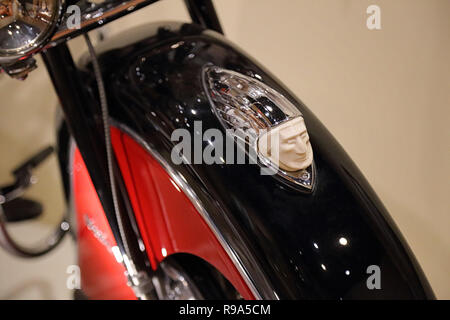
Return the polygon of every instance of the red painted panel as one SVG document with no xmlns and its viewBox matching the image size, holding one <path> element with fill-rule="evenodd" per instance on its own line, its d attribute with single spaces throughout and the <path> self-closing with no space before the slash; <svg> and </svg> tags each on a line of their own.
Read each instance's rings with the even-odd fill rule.
<svg viewBox="0 0 450 320">
<path fill-rule="evenodd" d="M 74 155 L 73 172 L 74 203 L 77 217 L 78 239 L 78 262 L 81 272 L 81 288 L 86 295 L 91 299 L 137 299 L 131 289 L 126 283 L 125 269 L 122 264 L 117 262 L 111 250 L 116 244 L 116 243 L 97 194 L 80 153 L 77 148 Z"/>
<path fill-rule="evenodd" d="M 112 140 L 117 159 L 129 193 L 135 193 L 130 198 L 144 243 L 153 267 L 155 267 L 154 261 L 159 262 L 163 260 L 165 256 L 176 253 L 190 253 L 203 259 L 219 270 L 233 285 L 245 299 L 253 299 L 254 297 L 230 259 L 213 233 L 187 197 L 180 189 L 156 160 L 132 138 L 115 128 L 112 128 Z"/>
<path fill-rule="evenodd" d="M 241 276 L 213 233 L 187 197 L 154 158 L 133 139 L 116 128 L 112 128 L 111 132 L 113 145 L 120 169 L 125 182 L 142 238 L 151 264 L 154 269 L 166 256 L 176 253 L 190 253 L 205 260 L 219 270 L 233 285 L 246 300 L 254 298 Z M 75 207 L 77 216 L 79 263 L 81 270 L 81 283 L 84 294 L 93 299 L 136 299 L 134 293 L 126 283 L 125 268 L 115 258 L 111 250 L 116 243 L 100 202 L 80 153 L 76 149 L 73 166 L 73 180 Z"/>
</svg>

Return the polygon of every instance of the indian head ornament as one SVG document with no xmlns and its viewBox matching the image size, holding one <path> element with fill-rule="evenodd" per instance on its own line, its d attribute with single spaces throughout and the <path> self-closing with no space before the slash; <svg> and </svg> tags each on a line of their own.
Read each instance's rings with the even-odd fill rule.
<svg viewBox="0 0 450 320">
<path fill-rule="evenodd" d="M 232 132 L 235 139 L 245 142 L 257 155 L 259 165 L 275 171 L 275 176 L 287 184 L 296 188 L 300 187 L 305 191 L 311 191 L 314 185 L 315 171 L 313 157 L 313 152 L 305 122 L 301 112 L 287 99 L 282 95 L 257 79 L 232 71 L 215 66 L 209 65 L 204 68 L 203 78 L 205 89 L 210 100 L 211 108 L 227 132 Z"/>
</svg>

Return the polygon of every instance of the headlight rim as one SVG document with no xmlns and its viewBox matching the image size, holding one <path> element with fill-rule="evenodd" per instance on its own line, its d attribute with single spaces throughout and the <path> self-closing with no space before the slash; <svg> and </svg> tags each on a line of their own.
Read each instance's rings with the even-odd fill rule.
<svg viewBox="0 0 450 320">
<path fill-rule="evenodd" d="M 58 28 L 64 15 L 63 13 L 66 5 L 66 0 L 55 0 L 55 9 L 50 23 L 48 28 L 44 29 L 31 43 L 14 49 L 4 49 L 0 48 L 0 64 L 5 64 L 7 65 L 15 63 L 18 60 L 30 57 L 32 56 L 46 46 L 51 40 Z"/>
</svg>

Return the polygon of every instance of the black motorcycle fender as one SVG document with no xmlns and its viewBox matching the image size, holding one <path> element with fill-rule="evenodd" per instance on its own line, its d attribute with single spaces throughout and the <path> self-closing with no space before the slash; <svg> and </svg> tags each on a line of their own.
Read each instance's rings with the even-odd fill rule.
<svg viewBox="0 0 450 320">
<path fill-rule="evenodd" d="M 111 116 L 116 123 L 157 153 L 164 163 L 183 177 L 226 242 L 259 298 L 271 299 L 300 298 L 351 299 L 355 298 L 414 299 L 433 298 L 433 294 L 414 257 L 384 207 L 359 170 L 328 131 L 304 104 L 278 80 L 265 69 L 219 34 L 196 25 L 184 23 L 161 23 L 136 29 L 108 41 L 97 49 L 107 92 Z M 316 186 L 311 193 L 300 192 L 287 187 L 274 177 L 261 175 L 258 164 L 237 165 L 215 164 L 173 164 L 170 154 L 175 143 L 170 138 L 174 129 L 183 128 L 193 133 L 194 121 L 202 121 L 203 132 L 211 127 L 224 131 L 212 110 L 202 82 L 202 70 L 207 63 L 239 72 L 263 82 L 289 99 L 303 113 L 313 147 L 316 170 Z M 90 62 L 86 57 L 80 66 L 87 87 L 96 101 L 96 86 Z M 373 275 L 379 271 L 382 286 L 371 284 Z"/>
</svg>

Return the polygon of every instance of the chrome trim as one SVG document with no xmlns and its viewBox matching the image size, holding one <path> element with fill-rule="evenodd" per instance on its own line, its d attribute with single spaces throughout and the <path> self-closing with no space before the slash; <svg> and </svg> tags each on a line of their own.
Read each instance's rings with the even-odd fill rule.
<svg viewBox="0 0 450 320">
<path fill-rule="evenodd" d="M 262 166 L 269 167 L 276 172 L 276 177 L 281 177 L 280 181 L 300 191 L 305 192 L 312 193 L 316 185 L 316 166 L 314 160 L 310 166 L 304 169 L 293 172 L 286 171 L 276 166 L 268 159 L 267 159 L 258 152 L 258 159 Z M 304 189 L 295 188 L 298 186 L 304 187 Z M 303 174 L 307 174 L 306 178 L 302 178 Z"/>
<path fill-rule="evenodd" d="M 0 51 L 7 51 L 0 54 L 0 64 L 10 65 L 20 59 L 19 58 L 27 56 L 29 57 L 33 55 L 46 46 L 49 41 L 61 24 L 64 14 L 63 10 L 65 9 L 66 5 L 66 0 L 57 0 L 54 5 L 55 5 L 54 15 L 51 18 L 51 22 L 48 26 L 48 29 L 46 29 L 38 35 L 34 40 L 20 48 L 4 50 L 0 49 Z"/>
<path fill-rule="evenodd" d="M 54 44 L 60 41 L 68 40 L 93 29 L 99 27 L 120 17 L 137 10 L 143 7 L 158 1 L 160 0 L 107 0 L 97 4 L 85 0 L 80 1 L 76 5 L 90 7 L 87 9 L 82 9 L 80 25 L 80 29 L 68 29 L 67 24 L 68 16 L 65 15 L 60 24 L 58 29 L 50 41 Z"/>
<path fill-rule="evenodd" d="M 279 92 L 263 82 L 261 77 L 254 78 L 242 73 L 220 67 L 207 63 L 202 70 L 202 79 L 203 89 L 208 99 L 212 111 L 224 129 L 243 130 L 246 137 L 240 137 L 239 133 L 230 135 L 251 147 L 254 152 L 246 152 L 251 159 L 261 167 L 270 168 L 276 178 L 287 185 L 303 192 L 313 192 L 316 180 L 316 168 L 313 160 L 311 165 L 304 169 L 293 172 L 284 170 L 260 153 L 258 149 L 258 142 L 263 132 L 270 131 L 286 122 L 299 117 L 304 119 L 302 112 L 290 101 Z M 276 103 L 270 109 L 257 101 L 261 96 Z M 214 85 L 220 85 L 228 90 L 224 93 L 220 92 Z M 257 159 L 254 159 L 254 154 L 257 154 Z"/>
<path fill-rule="evenodd" d="M 124 124 L 111 119 L 110 123 L 132 137 L 137 142 L 151 155 L 154 157 L 190 200 L 214 234 L 227 254 L 230 258 L 254 296 L 258 300 L 262 300 L 262 297 L 250 276 L 231 246 L 228 243 L 212 220 L 209 214 L 206 210 L 198 197 L 182 176 L 171 167 L 163 157 L 135 132 L 130 128 Z M 278 299 L 278 298 L 275 293 L 275 298 Z"/>
<path fill-rule="evenodd" d="M 76 143 L 72 135 L 69 136 L 70 141 L 68 142 L 69 146 L 69 151 L 67 167 L 65 168 L 66 172 L 69 176 L 69 187 L 70 189 L 68 193 L 69 197 L 67 205 L 68 207 L 68 215 L 69 223 L 71 231 L 77 241 L 78 234 L 77 236 L 78 225 L 77 222 L 75 204 L 74 179 L 74 165 L 75 151 L 77 147 Z M 64 175 L 64 172 L 60 173 Z"/>
<path fill-rule="evenodd" d="M 205 299 L 191 278 L 180 268 L 176 262 L 164 260 L 160 264 L 160 271 L 153 279 L 154 286 L 159 300 L 203 300 Z M 174 282 L 175 288 L 170 285 L 170 282 Z"/>
<path fill-rule="evenodd" d="M 116 260 L 119 264 L 123 265 L 126 271 L 124 275 L 127 281 L 127 285 L 131 287 L 137 298 L 141 300 L 148 300 L 154 298 L 152 294 L 154 288 L 150 276 L 144 271 L 137 268 L 132 254 L 128 255 L 119 249 L 117 253 L 113 250 L 119 246 L 109 243 L 103 239 L 102 231 L 97 228 L 91 218 L 89 218 L 85 213 L 83 213 L 82 225 L 86 227 L 93 235 L 106 249 Z M 70 195 L 69 210 L 74 213 L 70 216 L 73 218 L 70 225 L 72 230 L 78 230 L 79 225 L 73 225 L 77 220 L 75 216 L 77 214 L 75 207 L 74 180 L 74 170 L 78 170 L 74 166 L 75 151 L 77 147 L 76 143 L 73 137 L 71 135 L 69 145 L 69 166 L 68 171 L 70 182 Z M 118 243 L 123 241 L 122 238 L 118 239 L 113 236 L 114 240 Z M 134 233 L 139 242 L 141 240 L 140 234 Z"/>
</svg>

